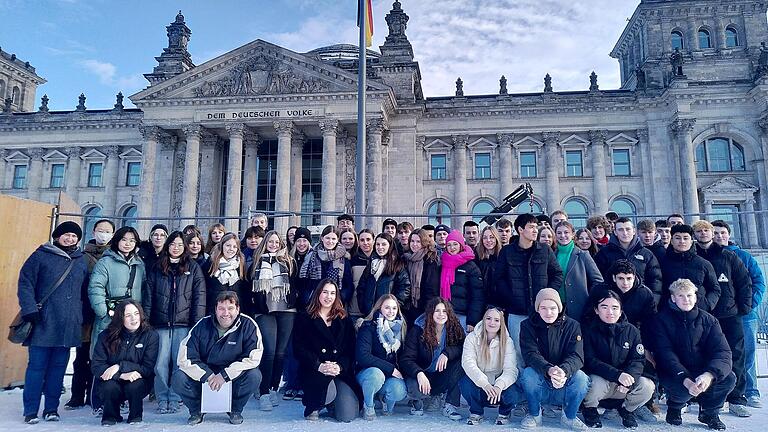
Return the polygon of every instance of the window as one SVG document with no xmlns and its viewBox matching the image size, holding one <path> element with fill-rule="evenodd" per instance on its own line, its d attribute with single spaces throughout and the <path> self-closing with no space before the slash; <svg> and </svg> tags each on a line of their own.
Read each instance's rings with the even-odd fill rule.
<svg viewBox="0 0 768 432">
<path fill-rule="evenodd" d="M 126 226 L 130 226 L 136 228 L 137 224 L 137 220 L 135 219 L 137 216 L 137 206 L 131 205 L 125 209 L 122 213 L 122 217 L 123 217 L 122 221 L 121 226 L 125 227 Z"/>
<path fill-rule="evenodd" d="M 535 152 L 520 152 L 520 178 L 533 178 L 537 177 L 536 154 Z"/>
<path fill-rule="evenodd" d="M 128 162 L 127 167 L 127 171 L 126 186 L 137 186 L 140 184 L 141 172 L 141 162 Z"/>
<path fill-rule="evenodd" d="M 534 214 L 534 215 L 543 213 L 541 205 L 537 202 L 529 199 L 520 204 L 516 209 L 516 213 L 520 214 L 524 214 L 529 213 Z"/>
<path fill-rule="evenodd" d="M 451 213 L 451 210 L 449 206 L 445 201 L 441 200 L 436 200 L 429 206 L 428 211 L 429 223 L 433 225 L 437 225 L 441 223 L 445 223 L 449 221 Z"/>
<path fill-rule="evenodd" d="M 65 169 L 65 164 L 53 164 L 51 168 L 50 188 L 60 188 L 63 186 L 63 182 Z"/>
<path fill-rule="evenodd" d="M 628 198 L 620 197 L 613 201 L 609 209 L 615 212 L 620 216 L 623 217 L 631 217 L 636 215 L 637 213 L 635 204 Z"/>
<path fill-rule="evenodd" d="M 84 236 L 83 243 L 85 243 L 93 238 L 93 231 L 95 224 L 101 217 L 101 208 L 96 206 L 92 206 L 84 212 L 84 225 L 83 230 Z"/>
<path fill-rule="evenodd" d="M 301 216 L 301 226 L 321 225 L 321 195 L 323 179 L 322 164 L 323 150 L 322 139 L 309 139 L 304 143 L 302 157 L 302 182 L 301 211 L 304 213 L 312 213 L 308 215 Z"/>
<path fill-rule="evenodd" d="M 566 177 L 583 177 L 583 172 L 582 151 L 566 151 Z"/>
<path fill-rule="evenodd" d="M 19 105 L 20 97 L 20 91 L 19 87 L 15 86 L 12 91 L 12 100 L 13 104 L 18 105 Z"/>
<path fill-rule="evenodd" d="M 27 173 L 27 169 L 28 169 L 27 165 L 15 165 L 14 170 L 12 186 L 13 189 L 22 189 L 26 188 Z"/>
<path fill-rule="evenodd" d="M 102 187 L 102 173 L 103 163 L 92 163 L 89 165 L 88 176 L 88 187 Z"/>
<path fill-rule="evenodd" d="M 483 200 L 476 202 L 472 208 L 473 220 L 478 223 L 487 215 L 491 213 L 491 212 L 495 207 L 491 202 Z"/>
<path fill-rule="evenodd" d="M 719 219 L 725 221 L 731 227 L 731 240 L 739 244 L 743 240 L 741 231 L 739 212 L 739 207 L 734 204 L 713 204 L 712 209 L 712 214 L 707 215 L 707 220 L 715 220 Z"/>
<path fill-rule="evenodd" d="M 682 32 L 678 31 L 673 31 L 671 34 L 671 47 L 673 51 L 677 49 L 682 51 L 684 47 L 684 40 Z"/>
<path fill-rule="evenodd" d="M 574 198 L 567 201 L 563 207 L 563 209 L 568 215 L 569 222 L 573 224 L 576 229 L 585 227 L 588 216 L 588 209 L 586 204 L 579 199 Z"/>
<path fill-rule="evenodd" d="M 718 137 L 709 139 L 697 146 L 695 153 L 697 172 L 714 172 L 745 171 L 745 159 L 742 147 L 731 139 Z"/>
<path fill-rule="evenodd" d="M 712 46 L 710 34 L 708 30 L 702 28 L 698 32 L 699 48 L 702 49 L 707 49 L 712 48 Z"/>
<path fill-rule="evenodd" d="M 630 151 L 627 149 L 614 149 L 612 155 L 613 153 L 613 176 L 631 176 Z"/>
<path fill-rule="evenodd" d="M 437 154 L 431 156 L 431 180 L 443 180 L 447 178 L 446 161 L 446 154 Z"/>
<path fill-rule="evenodd" d="M 491 179 L 491 153 L 476 153 L 475 156 L 475 179 Z"/>
<path fill-rule="evenodd" d="M 257 186 L 255 201 L 255 211 L 274 211 L 275 207 L 275 201 L 277 162 L 277 150 L 278 144 L 276 139 L 264 140 L 258 147 L 256 164 Z M 268 226 L 273 226 L 273 219 L 268 216 Z M 254 197 L 245 197 L 250 201 Z"/>
<path fill-rule="evenodd" d="M 738 34 L 735 28 L 730 27 L 725 30 L 725 43 L 727 48 L 733 48 L 739 46 Z"/>
</svg>

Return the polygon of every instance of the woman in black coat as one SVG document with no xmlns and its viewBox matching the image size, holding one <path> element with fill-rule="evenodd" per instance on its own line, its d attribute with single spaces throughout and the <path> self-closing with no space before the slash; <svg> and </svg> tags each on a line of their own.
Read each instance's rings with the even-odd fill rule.
<svg viewBox="0 0 768 432">
<path fill-rule="evenodd" d="M 375 301 L 383 295 L 392 293 L 404 307 L 409 305 L 410 295 L 410 280 L 406 269 L 399 257 L 394 240 L 389 234 L 381 233 L 376 237 L 374 245 L 374 252 L 369 263 L 366 267 L 357 286 L 357 299 L 359 310 L 364 316 L 369 314 L 373 308 Z"/>
<path fill-rule="evenodd" d="M 206 279 L 207 292 L 206 301 L 206 311 L 208 315 L 213 314 L 216 304 L 215 299 L 221 291 L 235 291 L 241 299 L 249 298 L 244 294 L 250 291 L 245 282 L 245 258 L 240 249 L 240 242 L 235 233 L 227 233 L 212 247 L 210 259 L 203 268 Z"/>
<path fill-rule="evenodd" d="M 299 362 L 299 374 L 304 390 L 303 403 L 305 407 L 304 415 L 307 420 L 313 421 L 319 419 L 319 410 L 332 404 L 335 417 L 338 421 L 349 422 L 355 418 L 360 409 L 360 391 L 355 378 L 355 331 L 353 322 L 348 318 L 339 295 L 339 288 L 335 281 L 328 279 L 323 279 L 313 293 L 306 314 L 300 314 L 297 318 L 294 329 L 294 352 Z"/>
<path fill-rule="evenodd" d="M 465 244 L 463 236 L 459 231 L 454 230 L 446 237 L 446 248 L 441 257 L 441 271 L 440 296 L 451 302 L 462 324 L 468 331 L 472 331 L 475 324 L 481 321 L 485 307 L 485 295 L 482 277 L 479 269 L 473 260 L 475 256 L 473 250 Z"/>
<path fill-rule="evenodd" d="M 154 367 L 158 354 L 158 334 L 146 324 L 142 308 L 135 300 L 129 299 L 120 303 L 117 307 L 108 328 L 99 335 L 91 362 L 91 369 L 94 375 L 103 404 L 102 425 L 107 426 L 113 425 L 123 420 L 120 414 L 120 404 L 127 399 L 129 405 L 128 423 L 133 424 L 142 422 L 143 410 L 142 400 L 152 388 Z"/>
<path fill-rule="evenodd" d="M 490 303 L 490 301 L 494 296 L 495 289 L 494 270 L 495 265 L 502 246 L 500 237 L 496 228 L 489 225 L 482 230 L 479 242 L 475 249 L 475 261 L 480 271 L 483 283 L 486 302 Z"/>
<path fill-rule="evenodd" d="M 408 323 L 412 323 L 425 312 L 426 304 L 433 298 L 440 296 L 440 278 L 441 274 L 440 259 L 435 248 L 434 240 L 428 234 L 426 230 L 416 228 L 409 236 L 409 251 L 402 255 L 407 269 L 411 287 L 410 305 L 404 308 L 404 314 Z"/>
</svg>

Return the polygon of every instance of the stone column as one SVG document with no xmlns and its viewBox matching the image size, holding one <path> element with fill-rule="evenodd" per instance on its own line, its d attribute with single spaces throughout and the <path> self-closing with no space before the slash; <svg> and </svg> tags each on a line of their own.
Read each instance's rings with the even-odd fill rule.
<svg viewBox="0 0 768 432">
<path fill-rule="evenodd" d="M 183 127 L 183 131 L 186 142 L 186 148 L 184 158 L 183 191 L 182 196 L 181 217 L 186 218 L 181 221 L 181 226 L 195 223 L 195 219 L 197 207 L 197 200 L 199 180 L 200 154 L 200 144 L 202 133 L 202 127 L 198 124 L 188 124 Z"/>
<path fill-rule="evenodd" d="M 203 131 L 201 139 L 201 146 L 199 166 L 207 169 L 199 169 L 199 185 L 197 197 L 197 203 L 196 214 L 200 216 L 212 216 L 220 214 L 218 195 L 220 189 L 221 173 L 221 163 L 217 164 L 217 152 L 221 147 L 219 136 L 212 133 Z M 201 221 L 201 226 L 206 229 L 213 222 L 210 220 Z"/>
<path fill-rule="evenodd" d="M 336 160 L 337 156 L 336 151 L 336 143 L 339 124 L 338 120 L 334 119 L 322 119 L 319 123 L 323 138 L 323 150 L 322 165 L 323 179 L 321 195 L 321 212 L 332 212 L 336 210 L 336 188 L 337 166 Z M 334 216 L 324 215 L 322 219 L 322 225 L 333 224 L 335 220 Z"/>
<path fill-rule="evenodd" d="M 542 134 L 545 147 L 546 160 L 545 164 L 546 170 L 545 177 L 546 191 L 545 193 L 547 209 L 545 209 L 545 213 L 550 213 L 560 208 L 560 186 L 559 188 L 560 166 L 559 161 L 561 157 L 558 146 L 560 136 L 560 132 L 545 132 Z"/>
<path fill-rule="evenodd" d="M 242 214 L 247 214 L 249 209 L 254 209 L 256 196 L 257 184 L 257 157 L 259 142 L 259 136 L 251 129 L 247 129 L 244 136 L 244 151 L 245 153 L 243 175 L 243 193 L 241 211 Z"/>
<path fill-rule="evenodd" d="M 746 248 L 756 248 L 759 246 L 756 214 L 754 213 L 755 209 L 755 199 L 747 199 L 744 204 L 744 209 L 745 213 L 747 235 L 743 239 Z"/>
<path fill-rule="evenodd" d="M 138 206 L 137 213 L 140 218 L 148 218 L 154 216 L 154 199 L 156 160 L 158 152 L 158 143 L 161 131 L 159 127 L 153 126 L 140 126 L 140 131 L 143 137 L 142 154 L 142 166 L 140 190 L 140 195 L 142 198 Z M 137 230 L 141 236 L 146 236 L 154 222 L 151 220 L 139 220 Z"/>
<path fill-rule="evenodd" d="M 754 163 L 757 168 L 760 206 L 761 210 L 768 210 L 768 120 L 768 116 L 757 121 L 761 131 L 760 135 L 761 151 L 760 156 L 757 156 Z M 760 243 L 763 247 L 768 246 L 768 232 L 765 231 L 768 229 L 768 224 L 765 217 L 759 218 L 761 225 L 759 232 L 761 233 Z"/>
<path fill-rule="evenodd" d="M 30 166 L 27 174 L 27 198 L 33 200 L 40 200 L 43 172 L 43 162 L 42 157 L 44 153 L 43 148 L 33 148 L 29 150 L 30 162 Z"/>
<path fill-rule="evenodd" d="M 649 141 L 649 133 L 647 128 L 636 130 L 638 142 L 638 146 L 640 153 L 642 166 L 643 198 L 645 203 L 644 212 L 646 214 L 653 214 L 657 211 L 654 201 L 654 195 L 653 176 L 651 172 L 653 165 L 651 158 L 651 151 Z"/>
<path fill-rule="evenodd" d="M 81 170 L 81 159 L 80 159 L 82 148 L 76 146 L 67 148 L 66 151 L 68 158 L 65 174 L 65 193 L 74 200 L 79 203 L 78 190 L 80 186 Z"/>
<path fill-rule="evenodd" d="M 468 213 L 467 182 L 467 145 L 470 138 L 466 135 L 454 135 L 452 138 L 454 146 L 454 174 L 453 178 L 454 182 L 454 207 L 453 228 L 460 229 L 464 221 L 470 219 L 469 217 L 462 215 Z"/>
<path fill-rule="evenodd" d="M 416 213 L 420 212 L 424 205 L 424 178 L 425 180 L 424 166 L 427 157 L 425 149 L 426 137 L 422 135 L 416 135 L 416 147 L 414 156 L 415 166 L 415 182 L 416 186 L 415 190 L 414 209 Z M 426 223 L 427 218 L 417 218 L 414 222 L 414 224 L 419 226 Z M 426 178 L 429 178 L 428 174 Z"/>
<path fill-rule="evenodd" d="M 107 146 L 103 148 L 108 158 L 105 161 L 103 173 L 104 177 L 104 190 L 103 209 L 102 214 L 106 216 L 111 215 L 117 216 L 117 191 L 119 179 L 119 170 L 120 166 L 119 153 L 119 146 Z"/>
<path fill-rule="evenodd" d="M 605 214 L 608 210 L 608 197 L 607 182 L 605 162 L 605 144 L 607 136 L 606 131 L 600 130 L 594 130 L 589 133 L 590 137 L 592 154 L 593 194 L 594 195 L 595 213 L 600 214 Z"/>
<path fill-rule="evenodd" d="M 697 178 L 695 160 L 694 148 L 692 138 L 692 134 L 696 121 L 695 119 L 677 119 L 672 123 L 671 127 L 678 140 L 680 162 L 683 206 L 683 212 L 687 215 L 692 215 L 690 220 L 695 221 L 699 219 L 698 214 L 700 210 L 698 198 Z"/>
<path fill-rule="evenodd" d="M 705 200 L 704 203 L 704 218 L 708 220 L 712 217 L 713 213 L 713 204 L 714 204 L 712 200 Z"/>
<path fill-rule="evenodd" d="M 500 198 L 504 198 L 514 190 L 513 178 L 513 169 L 514 163 L 512 153 L 512 144 L 514 140 L 514 134 L 501 134 L 497 134 L 497 141 L 499 145 L 499 164 L 500 186 Z"/>
<path fill-rule="evenodd" d="M 5 149 L 0 149 L 0 190 L 1 190 L 6 188 L 7 163 L 5 159 L 8 155 L 8 151 Z"/>
<path fill-rule="evenodd" d="M 277 212 L 287 212 L 289 209 L 289 203 L 291 188 L 291 138 L 293 130 L 293 122 L 289 120 L 280 120 L 273 123 L 278 135 L 277 171 L 276 174 L 275 205 L 274 210 Z M 289 225 L 289 219 L 286 217 L 276 217 L 274 220 L 274 229 L 279 233 L 285 233 Z"/>
<path fill-rule="evenodd" d="M 291 170 L 290 185 L 291 191 L 289 201 L 289 210 L 293 213 L 298 213 L 302 211 L 303 183 L 303 146 L 306 140 L 305 135 L 299 130 L 294 130 L 291 137 Z M 292 225 L 301 225 L 301 216 L 291 216 L 288 222 Z"/>
<path fill-rule="evenodd" d="M 380 216 L 370 216 L 370 215 L 380 215 L 382 211 L 383 196 L 382 179 L 382 135 L 384 128 L 384 122 L 382 118 L 372 118 L 367 121 L 366 129 L 367 131 L 367 190 L 367 204 L 366 213 L 368 214 L 367 221 L 367 227 L 378 233 L 381 228 L 380 221 L 382 220 Z"/>
<path fill-rule="evenodd" d="M 244 124 L 240 123 L 232 123 L 225 125 L 229 136 L 229 143 L 227 179 L 227 192 L 225 208 L 225 216 L 230 217 L 239 217 L 236 219 L 225 219 L 225 225 L 228 232 L 239 232 L 241 191 L 242 181 L 242 167 Z"/>
</svg>

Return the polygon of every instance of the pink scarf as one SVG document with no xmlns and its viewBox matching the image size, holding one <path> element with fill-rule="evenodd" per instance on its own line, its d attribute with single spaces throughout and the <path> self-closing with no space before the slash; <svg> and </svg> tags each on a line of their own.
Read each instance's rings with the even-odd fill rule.
<svg viewBox="0 0 768 432">
<path fill-rule="evenodd" d="M 441 257 L 441 263 L 442 267 L 441 274 L 440 296 L 451 301 L 451 293 L 450 289 L 455 280 L 455 273 L 457 268 L 466 263 L 474 259 L 475 255 L 471 248 L 466 246 L 463 238 L 459 232 L 454 230 L 448 237 L 446 241 L 454 240 L 459 242 L 463 248 L 457 255 L 450 255 L 446 250 Z M 452 235 L 455 233 L 459 235 Z"/>
</svg>

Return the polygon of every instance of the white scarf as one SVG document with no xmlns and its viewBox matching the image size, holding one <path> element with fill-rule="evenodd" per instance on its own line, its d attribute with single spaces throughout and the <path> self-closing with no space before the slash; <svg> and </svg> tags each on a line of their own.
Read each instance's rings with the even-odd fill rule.
<svg viewBox="0 0 768 432">
<path fill-rule="evenodd" d="M 375 280 L 378 281 L 380 277 L 383 273 L 384 269 L 386 266 L 386 259 L 375 258 L 371 260 L 371 272 Z"/>
<path fill-rule="evenodd" d="M 219 261 L 219 266 L 217 271 L 212 275 L 217 278 L 222 285 L 232 286 L 240 280 L 239 270 L 240 264 L 239 259 L 236 255 L 232 260 L 228 260 L 222 256 Z"/>
<path fill-rule="evenodd" d="M 380 342 L 388 355 L 397 351 L 401 345 L 401 337 L 402 321 L 398 319 L 390 321 L 380 315 L 377 319 L 377 331 Z"/>
<path fill-rule="evenodd" d="M 267 293 L 271 294 L 273 302 L 285 302 L 290 290 L 290 283 L 289 276 L 284 265 L 283 265 L 275 258 L 277 254 L 269 253 L 261 256 L 258 279 L 253 281 L 253 291 Z"/>
</svg>

